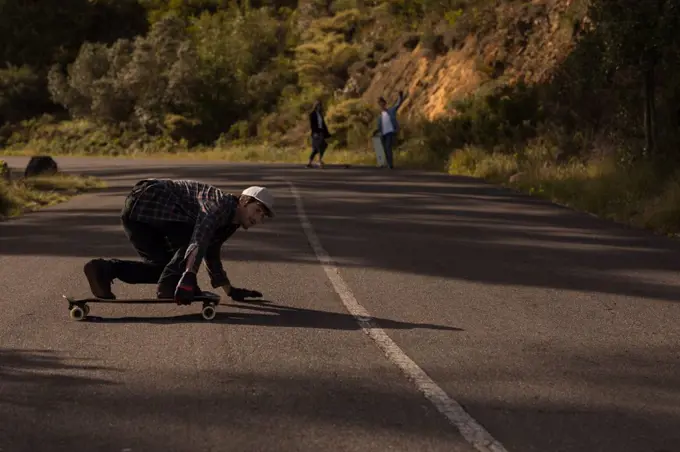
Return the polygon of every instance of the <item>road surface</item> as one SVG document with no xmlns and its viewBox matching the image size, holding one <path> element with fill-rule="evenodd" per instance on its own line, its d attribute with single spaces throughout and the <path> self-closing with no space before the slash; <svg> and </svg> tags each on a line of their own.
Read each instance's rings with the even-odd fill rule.
<svg viewBox="0 0 680 452">
<path fill-rule="evenodd" d="M 288 165 L 228 165 L 213 162 L 56 158 L 62 169 L 105 177 L 110 186 L 98 193 L 82 195 L 62 204 L 0 225 L 0 452 L 44 451 L 461 451 L 566 451 L 659 452 L 680 450 L 680 246 L 674 241 L 621 227 L 471 180 L 417 172 L 333 168 L 314 170 Z M 128 189 L 142 177 L 198 178 L 235 193 L 251 184 L 267 185 L 276 193 L 278 217 L 258 229 L 237 232 L 223 250 L 224 265 L 235 285 L 263 291 L 264 303 L 237 303 L 225 298 L 213 323 L 200 320 L 199 306 L 91 304 L 91 315 L 102 317 L 98 322 L 71 321 L 61 294 L 89 295 L 81 266 L 93 256 L 136 258 L 119 225 L 118 215 Z M 153 296 L 153 286 L 128 286 L 116 281 L 112 290 L 119 296 Z M 24 167 L 26 158 L 8 158 L 12 167 Z M 209 288 L 204 268 L 198 282 Z"/>
</svg>

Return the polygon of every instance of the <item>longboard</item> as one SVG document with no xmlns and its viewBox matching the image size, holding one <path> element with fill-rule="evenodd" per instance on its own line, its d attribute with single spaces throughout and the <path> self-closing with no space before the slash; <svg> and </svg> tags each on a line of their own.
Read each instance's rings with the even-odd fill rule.
<svg viewBox="0 0 680 452">
<path fill-rule="evenodd" d="M 386 166 L 386 157 L 385 153 L 380 136 L 375 134 L 372 139 L 374 151 L 376 155 L 377 165 L 378 167 L 382 167 Z"/>
<path fill-rule="evenodd" d="M 134 304 L 164 304 L 169 303 L 176 304 L 177 302 L 171 298 L 138 298 L 116 299 L 104 299 L 95 297 L 79 299 L 66 295 L 61 296 L 68 302 L 69 316 L 74 320 L 80 321 L 85 319 L 89 315 L 90 309 L 87 303 L 111 303 Z M 203 295 L 195 296 L 190 303 L 203 302 L 203 307 L 201 313 L 202 317 L 206 320 L 213 320 L 216 314 L 216 306 L 220 303 L 221 297 L 215 293 L 204 291 Z"/>
<path fill-rule="evenodd" d="M 333 168 L 342 168 L 347 169 L 351 168 L 352 164 L 325 164 L 323 168 L 323 169 Z M 313 168 L 322 169 L 322 167 L 321 167 L 317 164 L 318 165 L 314 165 L 310 168 Z M 303 165 L 307 168 L 309 168 L 307 164 Z"/>
</svg>

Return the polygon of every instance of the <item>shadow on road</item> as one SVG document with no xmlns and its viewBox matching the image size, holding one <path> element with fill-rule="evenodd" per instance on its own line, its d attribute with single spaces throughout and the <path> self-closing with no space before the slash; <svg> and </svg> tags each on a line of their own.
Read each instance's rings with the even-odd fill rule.
<svg viewBox="0 0 680 452">
<path fill-rule="evenodd" d="M 485 427 L 514 450 L 581 452 L 585 451 L 668 452 L 677 450 L 680 443 L 679 366 L 677 348 L 672 345 L 616 347 L 605 341 L 599 346 L 577 347 L 540 342 L 534 343 L 531 354 L 502 369 L 496 366 L 491 356 L 485 363 L 475 362 L 474 368 L 460 365 L 456 372 L 444 368 L 437 376 L 455 387 L 473 380 L 479 397 L 459 400 L 473 417 L 484 420 Z M 509 388 L 510 397 L 491 400 L 485 396 L 494 392 L 489 388 Z M 498 354 L 513 353 L 509 347 Z"/>
<path fill-rule="evenodd" d="M 68 364 L 74 361 L 86 361 L 81 358 L 77 359 L 63 356 L 53 350 L 10 349 L 0 348 L 0 381 L 6 382 L 13 381 L 26 382 L 30 380 L 43 384 L 47 384 L 55 378 L 61 382 L 72 381 L 79 384 L 83 382 L 96 383 L 111 383 L 105 380 L 82 379 L 77 375 L 72 376 L 37 373 L 45 371 L 53 372 L 82 371 L 112 371 L 112 368 L 91 364 L 82 363 L 76 364 Z"/>
<path fill-rule="evenodd" d="M 215 318 L 210 322 L 237 325 L 295 328 L 307 328 L 337 330 L 360 330 L 356 320 L 352 315 L 280 305 L 275 304 L 269 301 L 261 301 L 256 303 L 230 304 L 220 304 Z M 138 323 L 161 324 L 194 323 L 205 323 L 199 313 L 166 317 L 122 317 L 118 318 L 100 317 L 94 313 L 96 304 L 92 304 L 89 321 L 100 323 Z M 382 318 L 372 317 L 371 320 L 378 326 L 385 329 L 424 329 L 454 331 L 464 331 L 459 328 L 440 325 L 403 322 Z M 225 307 L 234 307 L 253 311 L 252 313 L 244 312 L 224 312 Z M 193 305 L 178 307 L 178 309 L 192 309 Z"/>
<path fill-rule="evenodd" d="M 91 373 L 113 372 L 115 369 L 93 364 L 88 364 L 86 360 L 63 356 L 55 351 L 48 350 L 0 349 L 0 407 L 4 404 L 21 406 L 34 404 L 36 395 L 30 392 L 23 394 L 9 390 L 7 385 L 18 384 L 24 386 L 37 385 L 45 391 L 50 389 L 57 392 L 62 388 L 69 386 L 82 388 L 106 385 L 115 385 L 113 381 L 91 375 Z M 6 424 L 9 419 L 2 423 Z"/>
<path fill-rule="evenodd" d="M 84 379 L 79 381 L 32 379 L 33 373 L 63 371 L 70 367 L 39 351 L 2 350 L 2 396 L 10 396 L 14 403 L 0 403 L 0 436 L 5 451 L 130 450 L 161 451 L 212 450 L 228 438 L 230 447 L 239 450 L 319 450 L 319 440 L 332 441 L 332 450 L 466 450 L 454 435 L 455 430 L 417 391 L 403 382 L 397 372 L 374 370 L 380 378 L 368 378 L 366 367 L 318 367 L 313 362 L 296 371 L 264 361 L 256 371 L 219 369 L 203 361 L 200 372 L 168 368 L 154 374 L 155 383 L 143 377 L 141 386 L 133 381 L 114 385 L 84 384 L 89 380 L 97 383 L 100 369 L 93 365 L 82 372 Z M 678 379 L 674 361 L 677 351 L 669 347 L 656 350 L 628 349 L 617 354 L 602 349 L 566 350 L 559 353 L 538 347 L 535 358 L 506 369 L 498 369 L 493 362 L 466 368 L 464 360 L 456 366 L 433 364 L 439 381 L 451 386 L 446 389 L 475 386 L 457 401 L 509 450 L 661 452 L 675 450 L 680 438 L 680 414 L 676 406 Z M 4 379 L 7 366 L 23 368 L 25 381 Z M 516 387 L 510 398 L 496 398 L 492 389 L 500 384 Z M 565 372 L 559 375 L 546 373 L 550 361 L 559 360 Z M 219 344 L 226 348 L 238 348 L 240 344 Z M 556 379 L 560 381 L 561 392 L 556 390 Z M 633 385 L 639 389 L 627 391 Z"/>
<path fill-rule="evenodd" d="M 314 451 L 329 447 L 333 450 L 447 450 L 463 441 L 433 408 L 427 406 L 416 390 L 404 391 L 402 384 L 392 385 L 397 374 L 367 379 L 352 371 L 328 372 L 310 369 L 303 373 L 278 372 L 269 368 L 265 372 L 243 372 L 214 369 L 198 372 L 170 371 L 154 375 L 159 381 L 152 386 L 125 385 L 99 390 L 74 385 L 64 388 L 59 395 L 39 386 L 29 388 L 46 401 L 58 406 L 55 410 L 43 410 L 38 405 L 9 411 L 0 404 L 0 415 L 5 421 L 0 426 L 3 450 L 15 452 L 92 450 L 103 451 L 201 451 L 205 450 Z M 27 392 L 27 386 L 17 391 Z"/>
</svg>

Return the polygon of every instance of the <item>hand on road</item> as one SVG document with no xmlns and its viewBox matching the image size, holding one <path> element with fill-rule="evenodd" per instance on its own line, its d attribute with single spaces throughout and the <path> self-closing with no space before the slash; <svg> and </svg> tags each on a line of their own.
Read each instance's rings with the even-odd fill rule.
<svg viewBox="0 0 680 452">
<path fill-rule="evenodd" d="M 228 294 L 233 300 L 238 301 L 245 301 L 246 298 L 259 298 L 263 296 L 259 291 L 245 289 L 232 287 Z"/>
</svg>

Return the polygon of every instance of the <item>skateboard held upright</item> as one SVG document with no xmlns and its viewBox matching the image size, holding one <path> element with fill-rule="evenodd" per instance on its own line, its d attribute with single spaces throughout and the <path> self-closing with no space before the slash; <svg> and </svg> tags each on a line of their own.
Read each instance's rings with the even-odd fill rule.
<svg viewBox="0 0 680 452">
<path fill-rule="evenodd" d="M 386 156 L 380 135 L 373 135 L 372 139 L 374 151 L 376 155 L 377 165 L 379 167 L 386 167 Z"/>
</svg>

